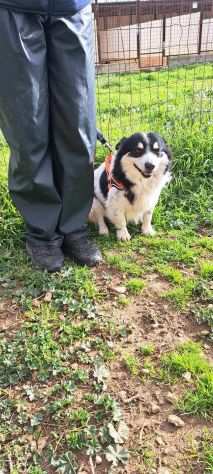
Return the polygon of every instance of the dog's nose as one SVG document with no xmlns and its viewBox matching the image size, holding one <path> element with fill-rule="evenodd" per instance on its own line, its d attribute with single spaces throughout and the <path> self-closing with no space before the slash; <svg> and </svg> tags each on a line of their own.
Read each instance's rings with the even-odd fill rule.
<svg viewBox="0 0 213 474">
<path fill-rule="evenodd" d="M 155 165 L 151 164 L 153 163 L 147 162 L 146 161 L 145 166 L 146 170 L 150 172 L 154 169 Z"/>
</svg>

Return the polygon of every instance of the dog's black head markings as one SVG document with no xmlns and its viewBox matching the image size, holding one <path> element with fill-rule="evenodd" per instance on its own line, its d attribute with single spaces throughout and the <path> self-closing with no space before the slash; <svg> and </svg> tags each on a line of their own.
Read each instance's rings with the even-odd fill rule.
<svg viewBox="0 0 213 474">
<path fill-rule="evenodd" d="M 132 166 L 146 179 L 150 178 L 157 169 L 161 160 L 164 159 L 165 163 L 165 174 L 169 168 L 169 162 L 172 156 L 171 151 L 163 138 L 157 133 L 149 132 L 151 133 L 136 133 L 127 138 L 124 137 L 116 146 L 117 152 L 115 163 L 115 174 L 120 177 L 121 182 L 124 178 L 124 175 L 129 176 L 128 169 Z M 126 160 L 126 166 L 124 166 L 124 157 Z M 129 163 L 127 165 L 127 159 L 129 159 Z"/>
</svg>

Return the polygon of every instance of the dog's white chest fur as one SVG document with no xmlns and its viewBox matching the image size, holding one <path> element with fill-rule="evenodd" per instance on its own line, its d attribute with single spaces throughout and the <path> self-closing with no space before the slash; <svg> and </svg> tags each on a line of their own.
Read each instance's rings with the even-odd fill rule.
<svg viewBox="0 0 213 474">
<path fill-rule="evenodd" d="M 128 199 L 125 191 L 120 191 L 114 188 L 111 189 L 106 204 L 105 216 L 114 222 L 115 220 L 119 219 L 119 211 L 124 215 L 127 222 L 144 223 L 144 216 L 148 213 L 153 211 L 159 199 L 161 191 L 165 185 L 170 179 L 170 173 L 163 174 L 159 171 L 157 174 L 147 180 L 146 179 L 142 179 L 132 187 L 133 199 L 132 203 Z M 143 230 L 148 234 L 154 232 L 149 226 Z"/>
<path fill-rule="evenodd" d="M 148 211 L 154 209 L 158 201 L 161 192 L 164 186 L 170 181 L 171 177 L 169 171 L 165 174 L 158 173 L 155 177 L 155 175 L 147 180 L 143 180 L 142 184 L 137 184 L 133 187 L 133 191 L 135 195 L 135 199 L 132 205 L 128 206 L 127 213 L 127 219 L 128 221 L 133 219 L 136 222 L 140 221 L 142 216 Z"/>
</svg>

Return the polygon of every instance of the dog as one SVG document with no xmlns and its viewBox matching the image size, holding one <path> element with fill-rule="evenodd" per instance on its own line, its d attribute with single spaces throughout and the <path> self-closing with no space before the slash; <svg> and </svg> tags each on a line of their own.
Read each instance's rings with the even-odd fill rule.
<svg viewBox="0 0 213 474">
<path fill-rule="evenodd" d="M 150 132 L 148 133 L 135 133 L 127 138 L 125 137 L 117 144 L 115 153 L 111 155 L 95 170 L 94 177 L 95 183 L 94 188 L 95 190 L 93 203 L 89 218 L 90 221 L 98 225 L 100 235 L 109 235 L 109 230 L 106 221 L 110 221 L 115 227 L 118 240 L 127 241 L 131 238 L 127 228 L 128 222 L 141 223 L 141 230 L 144 235 L 154 235 L 155 232 L 151 223 L 154 209 L 159 199 L 162 190 L 166 184 L 170 182 L 171 178 L 171 168 L 172 152 L 164 139 L 157 133 Z"/>
</svg>

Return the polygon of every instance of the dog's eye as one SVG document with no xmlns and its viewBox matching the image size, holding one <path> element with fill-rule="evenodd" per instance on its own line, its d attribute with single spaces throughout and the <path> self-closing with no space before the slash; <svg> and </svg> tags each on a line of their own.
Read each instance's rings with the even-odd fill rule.
<svg viewBox="0 0 213 474">
<path fill-rule="evenodd" d="M 152 147 L 152 151 L 157 155 L 159 156 L 160 152 L 160 150 L 158 142 L 155 142 Z"/>
<path fill-rule="evenodd" d="M 137 148 L 135 149 L 131 152 L 131 156 L 134 157 L 141 157 L 143 155 L 144 151 L 145 150 L 141 148 Z"/>
</svg>

